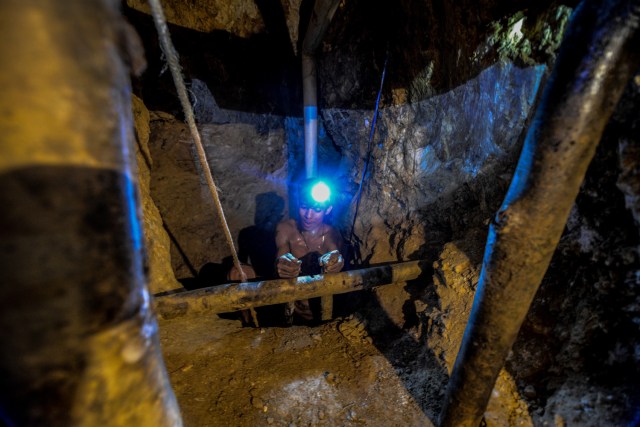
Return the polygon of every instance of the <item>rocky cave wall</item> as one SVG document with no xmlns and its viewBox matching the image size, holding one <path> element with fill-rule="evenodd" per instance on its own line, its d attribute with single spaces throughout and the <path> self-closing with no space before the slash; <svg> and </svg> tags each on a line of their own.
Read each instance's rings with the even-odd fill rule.
<svg viewBox="0 0 640 427">
<path fill-rule="evenodd" d="M 387 20 L 362 1 L 342 3 L 319 55 L 321 118 L 319 143 L 321 169 L 342 183 L 339 206 L 333 220 L 347 237 L 353 218 L 353 199 L 366 156 L 373 102 L 387 50 L 391 59 L 356 231 L 360 263 L 367 264 L 423 258 L 434 260 L 432 275 L 417 283 L 404 283 L 380 289 L 360 307 L 373 331 L 403 330 L 443 367 L 442 377 L 434 379 L 434 389 L 443 390 L 464 330 L 479 275 L 487 225 L 507 189 L 529 117 L 550 67 L 572 4 L 508 5 L 495 2 L 468 4 L 398 2 Z M 633 420 L 640 366 L 640 293 L 638 283 L 638 232 L 630 210 L 637 195 L 632 146 L 638 143 L 638 78 L 630 85 L 604 137 L 576 203 L 560 245 L 495 390 L 487 416 L 514 425 L 531 416 L 535 424 L 614 425 Z M 290 11 L 304 9 L 304 2 L 290 2 L 280 11 L 287 28 L 263 32 L 254 11 L 243 9 L 249 18 L 235 17 L 233 30 L 173 27 L 212 167 L 233 235 L 258 246 L 269 246 L 275 223 L 289 213 L 289 182 L 301 172 L 303 125 L 295 106 L 300 103 L 299 74 L 289 68 L 295 61 L 297 38 Z M 176 101 L 166 100 L 172 89 L 160 70 L 157 44 L 144 34 L 150 28 L 146 17 L 129 10 L 128 15 L 142 34 L 151 67 L 137 88 L 150 109 L 151 192 L 171 241 L 171 260 L 177 278 L 223 278 L 228 253 Z M 240 45 L 286 49 L 258 67 L 265 53 L 239 61 L 230 53 Z M 201 47 L 212 40 L 223 45 L 206 50 Z M 525 404 L 509 405 L 507 395 Z M 273 28 L 274 19 L 265 19 L 265 28 Z M 253 73 L 265 71 L 262 81 Z M 219 32 L 229 31 L 226 42 Z"/>
<path fill-rule="evenodd" d="M 459 192 L 456 200 L 479 205 L 482 211 L 473 220 L 478 225 L 490 216 L 509 178 L 507 167 L 517 155 L 519 138 L 545 72 L 546 64 L 552 61 L 571 9 L 562 4 L 514 5 L 498 2 L 420 5 L 403 1 L 394 3 L 353 1 L 341 3 L 318 54 L 320 111 L 319 162 L 322 173 L 336 178 L 342 190 L 332 219 L 347 236 L 353 219 L 353 197 L 360 182 L 375 97 L 385 54 L 389 56 L 389 67 L 372 155 L 373 162 L 366 181 L 358 233 L 362 260 L 366 263 L 405 259 L 433 254 L 464 225 L 443 212 L 454 208 L 450 195 Z M 298 46 L 312 2 L 284 1 L 267 7 L 264 2 L 221 2 L 209 0 L 181 8 L 179 2 L 165 2 L 171 29 L 192 96 L 198 122 L 207 126 L 246 125 L 244 135 L 225 134 L 224 139 L 236 141 L 232 150 L 246 149 L 251 154 L 257 153 L 266 132 L 268 141 L 280 140 L 285 150 L 288 183 L 300 176 L 303 155 Z M 205 194 L 194 184 L 166 191 L 158 178 L 152 186 L 164 217 L 175 204 L 190 211 L 192 220 L 184 234 L 175 216 L 164 221 L 173 239 L 172 262 L 179 278 L 195 276 L 206 261 L 218 263 L 225 257 L 211 227 L 205 228 L 200 197 L 187 196 L 187 191 Z M 163 62 L 145 2 L 128 0 L 124 12 L 142 36 L 149 66 L 145 76 L 134 84 L 149 109 L 168 113 L 180 120 L 182 114 Z M 253 223 L 251 202 L 244 202 L 232 214 L 232 235 Z M 252 178 L 232 184 L 223 165 L 212 168 L 219 181 L 230 188 L 247 188 Z M 262 165 L 254 178 L 267 179 L 281 166 Z M 460 41 L 454 66 L 445 53 L 455 40 Z M 155 120 L 151 128 L 170 133 L 166 119 Z M 281 180 L 275 193 L 287 200 L 286 185 Z M 181 140 L 184 130 L 163 138 L 167 141 Z M 151 146 L 172 147 L 151 137 Z M 172 163 L 160 161 L 158 176 L 162 168 Z"/>
<path fill-rule="evenodd" d="M 227 221 L 241 258 L 246 262 L 250 254 L 254 265 L 261 272 L 256 263 L 264 257 L 275 256 L 273 233 L 278 222 L 287 215 L 286 206 L 287 154 L 282 123 L 255 116 L 256 123 L 209 124 L 201 126 L 200 130 L 208 161 L 214 175 Z M 167 114 L 152 113 L 150 122 L 151 130 L 150 152 L 154 162 L 151 191 L 161 213 L 165 228 L 172 241 L 171 257 L 176 277 L 183 279 L 200 275 L 219 283 L 226 280 L 226 272 L 230 266 L 230 252 L 206 182 L 201 172 L 189 131 L 184 123 Z M 262 242 L 265 254 L 254 255 Z M 272 260 L 265 263 L 267 269 L 273 264 Z"/>
</svg>

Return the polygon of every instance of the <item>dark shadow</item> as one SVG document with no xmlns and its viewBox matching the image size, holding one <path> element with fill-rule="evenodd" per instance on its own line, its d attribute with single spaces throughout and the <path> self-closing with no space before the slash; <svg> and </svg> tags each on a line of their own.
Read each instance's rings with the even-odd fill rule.
<svg viewBox="0 0 640 427">
<path fill-rule="evenodd" d="M 437 295 L 433 290 L 433 286 L 429 287 L 424 286 L 427 283 L 434 283 L 432 278 L 434 272 L 432 264 L 428 264 L 424 269 L 420 277 L 414 280 L 407 281 L 404 290 L 409 294 L 409 298 L 404 303 L 402 309 L 404 319 L 403 330 L 407 330 L 418 327 L 420 323 L 419 315 L 416 310 L 415 301 L 420 299 L 429 306 L 433 307 L 440 308 L 439 301 Z"/>
<path fill-rule="evenodd" d="M 198 273 L 185 252 L 182 247 L 175 235 L 174 235 L 166 221 L 163 218 L 162 223 L 163 227 L 169 237 L 171 242 L 178 252 L 180 256 L 192 275 L 192 279 L 193 278 L 197 277 Z M 190 280 L 188 278 L 184 280 Z"/>
<path fill-rule="evenodd" d="M 248 281 L 257 281 L 275 279 L 275 261 L 277 253 L 277 248 L 275 242 L 275 232 L 277 224 L 282 220 L 285 204 L 284 199 L 275 192 L 259 193 L 255 199 L 256 203 L 254 221 L 254 225 L 240 230 L 238 238 L 238 257 L 241 263 L 250 264 L 258 277 Z M 229 273 L 233 267 L 233 261 L 231 255 L 219 263 L 205 263 L 194 279 L 181 280 L 182 285 L 189 290 L 209 287 L 234 282 L 229 279 Z M 282 326 L 284 322 L 284 311 L 281 305 L 276 305 L 255 308 L 261 326 Z M 241 318 L 240 312 L 233 313 L 222 313 L 219 317 L 235 319 Z"/>
<path fill-rule="evenodd" d="M 279 0 L 255 0 L 255 3 L 259 10 L 265 23 L 267 33 L 273 37 L 274 43 L 281 47 L 286 57 L 293 57 L 294 55 L 293 47 L 291 43 L 285 13 L 283 9 L 282 4 Z"/>
<path fill-rule="evenodd" d="M 180 281 L 186 289 L 191 290 L 209 287 L 224 284 L 229 282 L 228 278 L 228 274 L 233 265 L 232 259 L 230 256 L 223 259 L 222 263 L 217 263 L 209 262 L 203 265 L 193 278 L 180 279 Z"/>
<path fill-rule="evenodd" d="M 257 276 L 261 280 L 276 279 L 275 266 L 277 251 L 275 240 L 275 233 L 277 225 L 283 218 L 285 203 L 284 199 L 275 192 L 259 193 L 255 199 L 256 205 L 254 219 L 254 225 L 241 230 L 238 237 L 239 250 L 238 255 L 241 262 L 251 264 Z M 260 326 L 280 326 L 284 324 L 284 309 L 282 304 L 267 306 L 255 308 Z"/>
<path fill-rule="evenodd" d="M 224 31 L 201 32 L 172 24 L 168 24 L 172 39 L 180 58 L 180 63 L 188 85 L 192 79 L 198 79 L 206 83 L 217 103 L 223 109 L 254 113 L 301 116 L 302 91 L 299 59 L 294 56 L 280 2 L 262 0 L 258 2 L 268 31 L 243 37 Z M 164 57 L 159 46 L 158 37 L 151 16 L 124 6 L 123 13 L 139 34 L 143 42 L 148 67 L 143 75 L 134 82 L 134 92 L 142 96 L 149 110 L 162 110 L 181 118 L 183 114 L 170 73 L 165 67 Z"/>
<path fill-rule="evenodd" d="M 303 44 L 307 31 L 313 11 L 315 0 L 302 0 L 300 4 L 299 11 L 298 34 L 297 49 L 301 53 Z"/>
<path fill-rule="evenodd" d="M 359 309 L 364 312 L 367 323 L 367 331 L 373 340 L 373 344 L 385 357 L 394 368 L 406 389 L 428 418 L 436 425 L 448 377 L 445 365 L 427 345 L 430 328 L 434 326 L 423 313 L 416 313 L 415 307 L 409 308 L 418 299 L 431 306 L 439 309 L 439 301 L 433 287 L 433 270 L 430 262 L 426 262 L 420 276 L 414 280 L 407 282 L 404 288 L 411 296 L 403 306 L 404 321 L 402 326 L 398 326 L 381 305 L 374 292 L 363 292 L 361 298 L 364 305 Z"/>
<path fill-rule="evenodd" d="M 239 248 L 238 255 L 241 262 L 250 263 L 253 267 L 258 277 L 265 279 L 271 279 L 276 277 L 274 265 L 277 253 L 277 249 L 275 241 L 275 231 L 278 224 L 283 218 L 285 203 L 284 199 L 275 192 L 259 193 L 255 199 L 256 205 L 254 219 L 254 225 L 243 229 L 239 232 L 238 241 Z"/>
</svg>

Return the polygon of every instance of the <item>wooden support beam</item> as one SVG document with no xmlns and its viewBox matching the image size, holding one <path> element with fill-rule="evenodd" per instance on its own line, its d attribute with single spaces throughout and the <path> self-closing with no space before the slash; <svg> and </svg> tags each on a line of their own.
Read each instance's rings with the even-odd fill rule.
<svg viewBox="0 0 640 427">
<path fill-rule="evenodd" d="M 604 129 L 626 85 L 640 64 L 640 1 L 614 0 L 582 1 L 573 16 L 549 81 L 527 136 L 515 174 L 503 204 L 490 228 L 482 270 L 470 317 L 448 386 L 440 421 L 440 427 L 477 427 L 480 423 L 496 380 L 550 262 L 588 167 Z"/>
<path fill-rule="evenodd" d="M 413 280 L 423 277 L 430 269 L 426 261 L 410 261 L 402 263 L 380 266 L 332 274 L 299 277 L 295 279 L 281 279 L 250 283 L 234 283 L 178 293 L 162 295 L 155 298 L 156 312 L 164 318 L 173 318 L 192 313 L 217 313 L 230 312 L 255 307 L 289 302 L 298 300 L 337 294 L 372 288 L 393 283 Z"/>
<path fill-rule="evenodd" d="M 120 12 L 118 0 L 51 1 L 33 0 L 0 0 L 0 57 L 5 58 L 0 73 L 0 135 L 0 338 L 0 425 L 14 426 L 83 427 L 182 427 L 180 414 L 161 355 L 156 320 L 150 307 L 144 268 L 144 243 L 139 216 L 141 208 L 137 191 L 137 177 L 131 163 L 135 162 L 130 78 L 127 63 L 140 63 L 142 58 L 129 55 L 136 42 Z"/>
<path fill-rule="evenodd" d="M 305 35 L 302 46 L 302 51 L 303 55 L 313 55 L 320 44 L 329 25 L 339 5 L 340 0 L 316 0 L 312 14 Z"/>
<path fill-rule="evenodd" d="M 303 90 L 303 102 L 305 154 L 305 169 L 307 178 L 315 177 L 318 171 L 317 160 L 317 141 L 318 119 L 317 96 L 317 75 L 315 53 L 339 4 L 339 0 L 316 0 L 314 7 L 302 45 L 302 68 Z"/>
</svg>

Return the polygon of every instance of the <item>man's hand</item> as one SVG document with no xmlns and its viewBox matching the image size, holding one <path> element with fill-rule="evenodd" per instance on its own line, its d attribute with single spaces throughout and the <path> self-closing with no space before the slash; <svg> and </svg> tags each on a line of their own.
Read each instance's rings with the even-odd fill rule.
<svg viewBox="0 0 640 427">
<path fill-rule="evenodd" d="M 335 273 L 340 272 L 344 265 L 344 260 L 341 254 L 336 249 L 321 256 L 319 262 L 325 273 Z"/>
<path fill-rule="evenodd" d="M 247 279 L 252 279 L 256 278 L 256 274 L 254 270 L 251 266 L 242 263 L 241 267 Z M 241 281 L 243 280 L 242 276 L 238 270 L 234 265 L 228 275 L 227 279 L 233 281 Z"/>
<path fill-rule="evenodd" d="M 294 278 L 299 276 L 300 274 L 302 262 L 296 258 L 290 253 L 286 253 L 278 258 L 276 265 L 277 273 L 279 277 L 284 278 Z"/>
</svg>

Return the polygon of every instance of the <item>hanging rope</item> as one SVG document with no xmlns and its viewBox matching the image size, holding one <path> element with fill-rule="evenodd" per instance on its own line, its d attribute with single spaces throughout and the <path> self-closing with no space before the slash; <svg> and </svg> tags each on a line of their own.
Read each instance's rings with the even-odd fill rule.
<svg viewBox="0 0 640 427">
<path fill-rule="evenodd" d="M 169 66 L 184 113 L 188 126 L 197 149 L 198 157 L 216 208 L 230 251 L 232 255 L 235 268 L 239 271 L 242 283 L 247 281 L 246 275 L 242 269 L 224 213 L 205 153 L 201 140 L 200 135 L 195 122 L 193 110 L 188 97 L 187 91 L 178 61 L 178 56 L 171 39 L 165 17 L 159 0 L 149 0 L 156 28 L 159 35 L 162 50 L 164 53 Z"/>
<path fill-rule="evenodd" d="M 375 105 L 375 108 L 372 120 L 368 142 L 367 153 L 359 186 L 357 193 L 357 198 L 353 221 L 349 241 L 353 242 L 355 234 L 355 228 L 364 182 L 371 156 L 372 147 L 372 143 L 375 133 L 377 119 L 382 90 L 385 78 L 389 55 L 388 47 L 387 49 L 380 85 Z"/>
</svg>

